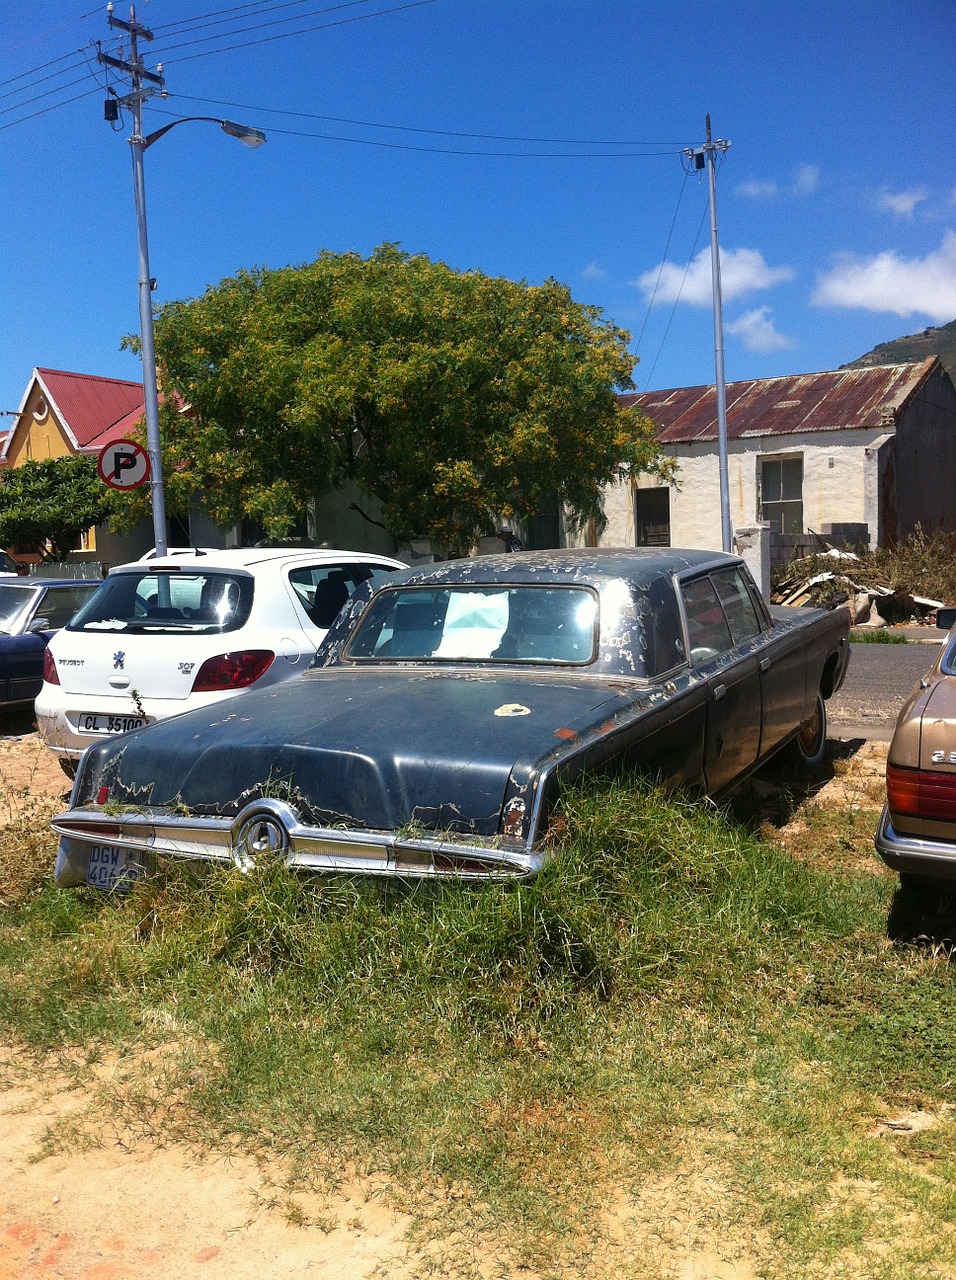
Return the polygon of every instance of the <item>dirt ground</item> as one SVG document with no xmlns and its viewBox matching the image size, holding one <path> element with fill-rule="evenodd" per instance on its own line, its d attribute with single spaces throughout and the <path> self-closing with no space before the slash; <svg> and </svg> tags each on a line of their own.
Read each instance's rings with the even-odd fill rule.
<svg viewBox="0 0 956 1280">
<path fill-rule="evenodd" d="M 408 1221 L 385 1205 L 379 1187 L 348 1185 L 333 1200 L 298 1206 L 307 1221 L 321 1221 L 323 1227 L 292 1225 L 287 1205 L 276 1204 L 257 1164 L 244 1158 L 202 1158 L 181 1148 L 107 1141 L 89 1150 L 48 1153 L 43 1139 L 49 1128 L 83 1109 L 87 1100 L 62 1081 L 26 1078 L 13 1050 L 0 1051 L 0 1280 L 118 1280 L 154 1276 L 159 1280 L 264 1280 L 277 1276 L 307 1280 L 357 1280 L 378 1275 L 398 1280 L 410 1273 L 407 1248 Z M 26 804 L 41 798 L 67 801 L 69 785 L 58 764 L 27 725 L 7 725 L 0 734 L 0 822 L 7 821 Z M 815 799 L 820 804 L 871 806 L 885 767 L 886 743 L 859 743 Z M 675 1261 L 674 1280 L 753 1280 L 749 1265 L 707 1248 Z M 783 829 L 793 839 L 799 827 Z"/>
</svg>

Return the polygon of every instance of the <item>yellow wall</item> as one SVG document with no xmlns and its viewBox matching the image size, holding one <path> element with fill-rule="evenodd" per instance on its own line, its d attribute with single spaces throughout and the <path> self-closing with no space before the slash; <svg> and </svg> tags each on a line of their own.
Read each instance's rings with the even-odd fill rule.
<svg viewBox="0 0 956 1280">
<path fill-rule="evenodd" d="M 24 411 L 16 423 L 8 455 L 8 466 L 17 467 L 28 461 L 67 456 L 72 452 L 68 441 L 52 408 L 48 404 L 39 387 L 33 386 Z"/>
</svg>

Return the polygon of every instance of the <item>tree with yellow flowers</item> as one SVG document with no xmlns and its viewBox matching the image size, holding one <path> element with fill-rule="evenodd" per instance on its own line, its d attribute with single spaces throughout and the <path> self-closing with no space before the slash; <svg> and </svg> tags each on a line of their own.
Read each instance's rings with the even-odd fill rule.
<svg viewBox="0 0 956 1280">
<path fill-rule="evenodd" d="M 633 389 L 629 334 L 602 318 L 600 309 L 575 302 L 565 286 L 551 280 L 538 285 L 464 272 L 385 244 L 370 255 L 323 253 L 311 265 L 242 271 L 192 300 L 166 304 L 156 313 L 156 349 L 164 401 L 161 424 L 168 508 L 186 510 L 197 497 L 220 526 L 254 516 L 272 536 L 282 537 L 311 498 L 353 482 L 381 502 L 382 520 L 399 542 L 426 535 L 452 552 L 465 552 L 503 517 L 527 521 L 558 501 L 573 524 L 602 520 L 601 495 L 606 484 L 633 471 L 668 471 L 646 417 L 620 406 L 614 391 Z"/>
</svg>

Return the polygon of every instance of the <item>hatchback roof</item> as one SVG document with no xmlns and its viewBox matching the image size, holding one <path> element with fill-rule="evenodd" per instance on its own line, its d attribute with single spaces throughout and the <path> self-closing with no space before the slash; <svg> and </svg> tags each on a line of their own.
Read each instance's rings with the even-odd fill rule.
<svg viewBox="0 0 956 1280">
<path fill-rule="evenodd" d="M 140 572 L 149 572 L 167 565 L 181 569 L 191 567 L 208 572 L 218 567 L 223 569 L 252 568 L 261 565 L 281 563 L 295 564 L 306 563 L 370 561 L 387 562 L 394 559 L 377 554 L 329 548 L 312 548 L 302 549 L 249 547 L 217 550 L 199 554 L 176 554 L 116 566 L 111 572 L 136 570 Z"/>
</svg>

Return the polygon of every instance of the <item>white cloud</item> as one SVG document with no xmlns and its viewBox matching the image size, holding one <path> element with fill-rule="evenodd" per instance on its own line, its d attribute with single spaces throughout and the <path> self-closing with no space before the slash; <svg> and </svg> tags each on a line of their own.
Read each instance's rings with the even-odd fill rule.
<svg viewBox="0 0 956 1280">
<path fill-rule="evenodd" d="M 811 301 L 820 306 L 852 308 L 901 316 L 924 315 L 936 322 L 946 322 L 956 317 L 956 232 L 948 231 L 940 247 L 923 258 L 904 259 L 891 250 L 866 259 L 852 254 L 840 255 L 831 270 L 819 276 Z"/>
<path fill-rule="evenodd" d="M 593 261 L 584 267 L 581 273 L 583 278 L 593 280 L 603 279 L 607 278 L 608 272 L 598 263 Z"/>
<path fill-rule="evenodd" d="M 735 188 L 736 194 L 757 199 L 769 199 L 775 197 L 780 191 L 779 185 L 775 181 L 767 180 L 750 179 L 740 183 Z"/>
<path fill-rule="evenodd" d="M 745 313 L 736 320 L 725 325 L 726 331 L 741 338 L 746 349 L 752 351 L 764 354 L 794 347 L 795 343 L 777 330 L 774 322 L 770 316 L 770 307 L 764 306 Z"/>
<path fill-rule="evenodd" d="M 820 170 L 817 165 L 805 164 L 794 168 L 790 183 L 782 184 L 774 180 L 750 179 L 740 183 L 735 188 L 735 193 L 742 196 L 757 199 L 772 199 L 778 197 L 805 197 L 813 194 L 818 188 L 820 181 Z"/>
<path fill-rule="evenodd" d="M 804 164 L 795 169 L 792 190 L 795 195 L 806 196 L 812 195 L 818 189 L 820 182 L 820 170 L 818 165 Z"/>
<path fill-rule="evenodd" d="M 929 194 L 925 188 L 921 187 L 905 191 L 894 193 L 884 190 L 877 197 L 877 207 L 882 211 L 889 212 L 900 218 L 911 218 L 917 206 L 927 200 Z"/>
<path fill-rule="evenodd" d="M 636 283 L 648 300 L 653 294 L 655 303 L 672 303 L 679 299 L 691 305 L 703 307 L 710 306 L 712 301 L 711 258 L 709 249 L 703 249 L 686 269 L 672 263 L 666 262 L 642 274 Z M 759 251 L 750 249 L 720 251 L 722 297 L 725 303 L 753 291 L 769 288 L 779 283 L 792 280 L 796 273 L 789 267 L 770 267 Z"/>
</svg>

